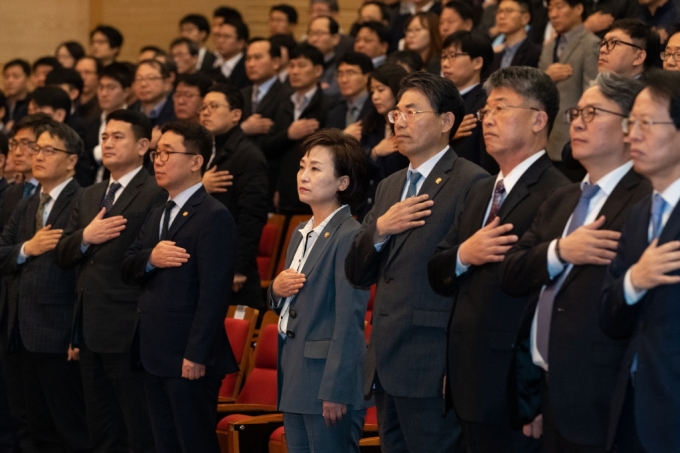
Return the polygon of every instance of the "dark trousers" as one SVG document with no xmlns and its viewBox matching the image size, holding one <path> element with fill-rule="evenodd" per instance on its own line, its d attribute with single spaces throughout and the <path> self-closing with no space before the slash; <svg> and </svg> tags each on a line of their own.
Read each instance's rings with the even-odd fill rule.
<svg viewBox="0 0 680 453">
<path fill-rule="evenodd" d="M 419 398 L 397 397 L 388 394 L 382 387 L 376 374 L 375 383 L 375 396 L 382 453 L 417 453 L 421 452 L 436 453 L 457 453 L 463 451 L 461 443 L 461 428 L 453 409 L 443 415 L 443 398 Z"/>
<path fill-rule="evenodd" d="M 366 410 L 353 410 L 346 413 L 340 421 L 327 427 L 322 414 L 298 414 L 284 413 L 284 423 L 287 447 L 290 453 L 359 453 L 359 441 L 362 435 L 363 424 Z"/>
<path fill-rule="evenodd" d="M 18 447 L 18 439 L 13 420 L 10 413 L 9 404 L 7 396 L 7 388 L 5 380 L 5 373 L 0 364 L 0 453 L 13 453 Z"/>
<path fill-rule="evenodd" d="M 154 441 L 144 387 L 144 373 L 140 371 L 132 371 L 130 353 L 94 353 L 83 344 L 80 350 L 81 371 L 87 414 L 87 421 L 93 445 L 94 451 L 104 453 L 133 453 L 154 452 Z"/>
<path fill-rule="evenodd" d="M 549 382 L 544 377 L 543 386 L 541 392 L 541 409 L 543 416 L 543 449 L 544 453 L 606 453 L 606 445 L 593 446 L 576 444 L 564 438 L 559 432 L 556 427 L 552 410 L 550 403 L 548 388 Z"/>
<path fill-rule="evenodd" d="M 218 392 L 223 376 L 217 375 L 213 369 L 207 366 L 205 376 L 199 379 L 191 380 L 179 377 L 163 377 L 155 376 L 147 372 L 145 376 L 145 387 L 154 437 L 156 441 L 156 449 L 158 453 L 220 453 L 220 448 L 215 431 L 216 427 Z"/>
<path fill-rule="evenodd" d="M 638 435 L 638 431 L 635 419 L 635 391 L 633 386 L 629 382 L 618 426 L 616 435 L 614 453 L 647 453 L 641 443 Z"/>
<path fill-rule="evenodd" d="M 520 430 L 514 430 L 509 426 L 483 423 L 479 423 L 460 420 L 462 431 L 462 437 L 464 448 L 466 453 L 537 453 L 541 452 L 541 441 L 530 437 L 524 436 Z"/>
<path fill-rule="evenodd" d="M 31 352 L 22 347 L 19 353 L 21 362 L 21 372 L 25 393 L 25 400 L 30 433 L 36 448 L 41 452 L 91 452 L 91 446 L 86 421 L 82 387 L 78 362 L 67 360 L 67 352 L 54 354 Z"/>
</svg>

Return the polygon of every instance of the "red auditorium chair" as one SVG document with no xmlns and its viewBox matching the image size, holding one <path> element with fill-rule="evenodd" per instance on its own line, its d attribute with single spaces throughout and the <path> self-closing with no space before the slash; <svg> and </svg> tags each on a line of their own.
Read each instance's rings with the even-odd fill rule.
<svg viewBox="0 0 680 453">
<path fill-rule="evenodd" d="M 219 390 L 218 399 L 220 403 L 234 402 L 239 392 L 244 375 L 249 363 L 250 353 L 257 319 L 259 314 L 259 310 L 243 306 L 231 306 L 229 310 L 224 322 L 225 327 L 232 350 L 239 365 L 240 371 L 226 375 Z"/>
<path fill-rule="evenodd" d="M 283 233 L 283 229 L 285 221 L 285 216 L 278 214 L 269 214 L 268 220 L 262 231 L 257 253 L 257 263 L 261 281 L 261 288 L 267 288 L 271 282 L 276 265 L 276 259 Z"/>
</svg>

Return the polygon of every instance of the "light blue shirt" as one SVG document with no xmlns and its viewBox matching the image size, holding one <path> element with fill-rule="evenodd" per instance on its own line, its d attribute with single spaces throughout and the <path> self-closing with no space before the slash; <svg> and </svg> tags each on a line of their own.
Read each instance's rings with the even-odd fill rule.
<svg viewBox="0 0 680 453">
<path fill-rule="evenodd" d="M 526 38 L 516 43 L 511 46 L 505 47 L 502 53 L 501 63 L 500 67 L 505 68 L 511 66 L 513 60 L 516 54 L 518 49 L 527 38 Z"/>
<path fill-rule="evenodd" d="M 256 99 L 259 104 L 268 92 L 277 79 L 277 76 L 274 76 L 268 80 L 260 85 L 253 85 L 253 93 L 257 93 Z"/>
</svg>

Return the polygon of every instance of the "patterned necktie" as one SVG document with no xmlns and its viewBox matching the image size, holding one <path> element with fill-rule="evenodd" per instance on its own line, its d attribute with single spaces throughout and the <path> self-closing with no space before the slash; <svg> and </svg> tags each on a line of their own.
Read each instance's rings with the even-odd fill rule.
<svg viewBox="0 0 680 453">
<path fill-rule="evenodd" d="M 172 199 L 166 202 L 164 215 L 163 226 L 161 236 L 161 241 L 167 239 L 170 222 L 171 212 L 173 208 L 174 208 L 176 204 Z"/>
<path fill-rule="evenodd" d="M 355 123 L 357 120 L 358 109 L 356 106 L 352 106 L 354 107 L 349 108 L 346 114 L 346 126 L 348 126 L 351 124 Z"/>
<path fill-rule="evenodd" d="M 548 364 L 548 349 L 552 314 L 555 297 L 567 276 L 567 272 L 563 272 L 545 287 L 539 298 L 537 309 L 536 344 L 538 350 L 545 363 Z M 591 199 L 599 192 L 600 188 L 598 185 L 594 185 L 586 184 L 583 188 L 581 196 L 573 214 L 567 230 L 566 237 L 579 227 L 583 225 L 587 216 Z"/>
<path fill-rule="evenodd" d="M 497 217 L 504 199 L 505 195 L 505 189 L 504 184 L 502 179 L 496 183 L 495 188 L 493 194 L 493 199 L 491 208 L 488 216 L 484 225 L 485 226 L 489 224 Z"/>
<path fill-rule="evenodd" d="M 557 63 L 562 55 L 565 47 L 566 45 L 563 35 L 558 35 L 555 39 L 555 46 L 553 56 L 553 63 Z"/>
<path fill-rule="evenodd" d="M 258 99 L 259 93 L 259 87 L 253 86 L 253 90 L 251 102 L 252 104 L 252 114 L 256 113 L 259 103 Z"/>
<path fill-rule="evenodd" d="M 419 172 L 415 171 L 409 171 L 409 177 L 408 175 L 409 184 L 406 196 L 406 199 L 417 195 L 417 185 L 420 180 L 422 176 Z"/>
<path fill-rule="evenodd" d="M 51 199 L 50 195 L 45 193 L 40 193 L 40 200 L 36 214 L 35 219 L 35 223 L 36 227 L 35 230 L 36 232 L 43 228 L 44 224 L 43 220 L 45 207 L 46 203 Z"/>
<path fill-rule="evenodd" d="M 666 202 L 661 196 L 660 194 L 656 193 L 653 197 L 651 216 L 652 236 L 650 241 L 659 237 L 663 228 L 662 223 L 663 214 L 666 206 Z"/>
<path fill-rule="evenodd" d="M 22 195 L 22 198 L 26 198 L 32 195 L 33 191 L 36 187 L 36 185 L 28 181 L 27 180 L 24 184 Z"/>
<path fill-rule="evenodd" d="M 122 187 L 121 183 L 115 182 L 111 183 L 105 196 L 102 201 L 101 206 L 106 208 L 106 214 L 107 216 L 113 206 L 116 192 Z"/>
</svg>

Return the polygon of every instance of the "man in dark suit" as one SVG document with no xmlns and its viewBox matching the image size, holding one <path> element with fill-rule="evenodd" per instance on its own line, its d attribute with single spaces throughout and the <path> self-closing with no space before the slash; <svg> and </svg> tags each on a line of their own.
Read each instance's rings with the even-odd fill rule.
<svg viewBox="0 0 680 453">
<path fill-rule="evenodd" d="M 326 95 L 336 99 L 340 97 L 340 92 L 336 76 L 339 55 L 336 53 L 338 45 L 340 41 L 340 28 L 338 23 L 333 17 L 322 15 L 311 19 L 307 31 L 307 42 L 317 48 L 323 54 L 323 72 L 320 79 L 321 87 Z"/>
<path fill-rule="evenodd" d="M 238 126 L 244 102 L 241 92 L 235 87 L 224 84 L 218 84 L 209 90 L 204 99 L 204 106 L 214 105 L 219 107 L 202 109 L 201 124 L 213 134 L 215 143 L 215 156 L 209 164 L 211 169 L 204 174 L 202 179 L 205 189 L 228 208 L 234 219 L 237 230 L 236 258 L 234 266 L 235 271 L 231 301 L 231 305 L 246 305 L 260 309 L 263 308 L 262 294 L 257 263 L 257 253 L 262 229 L 266 223 L 269 203 L 267 181 L 267 163 L 263 154 Z M 220 180 L 220 173 L 227 173 L 233 176 L 232 185 L 225 189 L 214 183 Z"/>
<path fill-rule="evenodd" d="M 246 87 L 251 84 L 246 75 L 245 66 L 245 57 L 243 51 L 245 44 L 249 38 L 249 30 L 247 25 L 238 18 L 229 16 L 225 18 L 221 23 L 213 27 L 213 36 L 216 46 L 216 59 L 213 64 L 213 68 L 209 74 L 216 82 L 227 82 L 241 89 Z"/>
<path fill-rule="evenodd" d="M 364 391 L 367 395 L 374 391 L 377 407 L 381 445 L 384 452 L 459 452 L 460 427 L 452 410 L 442 416 L 442 401 L 446 358 L 445 329 L 452 305 L 450 298 L 436 295 L 429 287 L 426 264 L 437 244 L 445 237 L 472 183 L 488 174 L 473 163 L 458 157 L 448 144 L 464 116 L 464 105 L 453 83 L 447 79 L 423 72 L 409 74 L 402 81 L 402 93 L 395 109 L 388 115 L 394 123 L 400 152 L 410 160 L 409 168 L 394 173 L 379 184 L 373 209 L 368 213 L 346 259 L 346 274 L 351 283 L 360 286 L 377 285 L 374 306 L 373 325 L 367 357 Z"/>
<path fill-rule="evenodd" d="M 133 336 L 138 317 L 136 304 L 139 296 L 139 287 L 121 282 L 119 269 L 125 253 L 137 236 L 149 212 L 165 200 L 166 194 L 142 166 L 151 136 L 151 123 L 142 113 L 121 109 L 109 113 L 102 139 L 102 163 L 112 173 L 110 178 L 85 190 L 80 200 L 75 206 L 69 223 L 57 248 L 57 260 L 59 265 L 67 269 L 77 268 L 77 302 L 73 317 L 75 321 L 73 341 L 80 349 L 81 372 L 86 403 L 88 423 L 94 451 L 99 452 L 131 451 L 138 452 L 151 452 L 154 447 L 143 385 L 144 374 L 139 370 L 133 370 L 130 366 L 138 354 Z"/>
<path fill-rule="evenodd" d="M 447 393 L 450 397 L 461 424 L 466 452 L 527 452 L 540 450 L 540 444 L 524 436 L 520 430 L 511 428 L 508 417 L 506 383 L 512 355 L 512 346 L 527 301 L 526 297 L 510 297 L 502 291 L 498 277 L 499 264 L 510 247 L 529 227 L 539 207 L 553 189 L 569 182 L 552 164 L 544 151 L 549 132 L 558 114 L 559 96 L 557 89 L 548 76 L 533 68 L 514 67 L 502 69 L 492 75 L 484 85 L 489 94 L 486 106 L 480 112 L 485 134 L 486 148 L 501 168 L 498 176 L 475 183 L 465 200 L 462 212 L 428 264 L 430 285 L 439 295 L 453 297 L 453 311 L 448 328 Z"/>
<path fill-rule="evenodd" d="M 205 44 L 210 34 L 210 25 L 207 18 L 203 15 L 199 14 L 189 14 L 180 19 L 179 26 L 181 36 L 195 42 L 199 47 L 198 59 L 196 67 L 196 70 L 208 73 L 213 68 L 213 64 L 215 60 L 215 55 L 206 48 Z"/>
<path fill-rule="evenodd" d="M 541 54 L 542 46 L 532 41 L 527 34 L 526 26 L 532 22 L 532 0 L 501 0 L 496 11 L 496 25 L 498 33 L 503 33 L 505 37 L 501 51 L 495 53 L 488 73 L 492 73 L 499 69 L 510 66 L 524 66 L 537 67 Z"/>
<path fill-rule="evenodd" d="M 142 60 L 137 67 L 134 80 L 132 87 L 138 101 L 129 107 L 130 110 L 140 112 L 146 115 L 150 121 L 153 127 L 159 131 L 164 124 L 175 119 L 173 101 L 171 94 L 173 88 L 171 76 L 167 66 L 154 59 Z M 156 138 L 152 143 L 158 142 Z"/>
<path fill-rule="evenodd" d="M 446 38 L 443 47 L 441 62 L 443 76 L 452 81 L 461 94 L 465 107 L 465 116 L 450 144 L 458 155 L 479 165 L 490 173 L 495 174 L 499 170 L 496 162 L 487 152 L 484 143 L 481 124 L 477 121 L 476 113 L 486 105 L 487 95 L 481 84 L 482 77 L 491 62 L 493 55 L 493 50 L 489 39 L 481 34 L 464 31 L 457 31 Z"/>
<path fill-rule="evenodd" d="M 8 312 L 9 352 L 17 356 L 14 365 L 19 364 L 25 405 L 30 436 L 37 451 L 89 451 L 90 443 L 86 424 L 82 388 L 77 361 L 78 351 L 70 347 L 70 325 L 75 296 L 75 275 L 73 270 L 61 270 L 56 266 L 54 250 L 71 214 L 73 206 L 82 190 L 73 178 L 78 157 L 83 151 L 82 141 L 73 130 L 64 124 L 50 120 L 45 122 L 37 140 L 31 147 L 33 174 L 40 184 L 40 189 L 32 197 L 21 199 L 0 236 L 0 272 L 12 277 L 7 289 Z"/>
<path fill-rule="evenodd" d="M 213 141 L 210 132 L 198 124 L 173 122 L 165 124 L 158 148 L 152 155 L 158 185 L 167 190 L 169 197 L 164 210 L 161 206 L 150 213 L 138 237 L 126 254 L 122 269 L 123 281 L 129 284 L 142 284 L 142 292 L 139 299 L 139 325 L 141 361 L 146 371 L 145 387 L 157 452 L 194 452 L 219 453 L 220 449 L 215 432 L 217 393 L 224 375 L 239 370 L 223 327 L 233 283 L 236 242 L 236 226 L 227 208 L 207 194 L 201 183 L 201 178 L 211 154 Z"/>
<path fill-rule="evenodd" d="M 511 418 L 516 426 L 529 425 L 537 414 L 517 413 L 520 399 L 527 400 L 526 388 L 532 392 L 531 399 L 537 403 L 531 409 L 541 413 L 544 452 L 604 452 L 611 394 L 627 342 L 610 340 L 600 329 L 598 303 L 607 265 L 614 256 L 621 229 L 633 204 L 651 193 L 649 183 L 632 170 L 628 147 L 619 133 L 621 118 L 628 115 L 636 95 L 642 87 L 637 81 L 607 72 L 597 78 L 594 86 L 585 91 L 578 105 L 569 112 L 574 156 L 587 168 L 588 174 L 582 183 L 569 185 L 555 191 L 541 208 L 532 226 L 508 253 L 501 267 L 501 280 L 505 291 L 514 296 L 530 296 L 515 349 L 515 368 L 510 376 Z M 539 377 L 532 387 L 528 379 L 533 375 Z M 530 435 L 535 424 L 526 428 Z"/>
<path fill-rule="evenodd" d="M 677 353 L 680 343 L 680 333 L 676 321 L 680 316 L 677 300 L 680 295 L 680 267 L 677 258 L 680 247 L 680 209 L 677 202 L 680 198 L 680 109 L 680 73 L 660 70 L 646 75 L 647 87 L 637 96 L 629 118 L 623 124 L 635 170 L 650 180 L 654 190 L 653 195 L 645 198 L 634 206 L 623 229 L 615 259 L 610 265 L 602 296 L 600 318 L 602 329 L 614 339 L 630 339 L 614 391 L 607 446 L 610 450 L 615 442 L 619 452 L 667 452 L 680 450 L 680 431 L 674 428 L 680 425 L 680 395 L 677 391 L 680 380 L 680 357 Z"/>
<path fill-rule="evenodd" d="M 362 120 L 375 108 L 369 98 L 368 85 L 369 74 L 374 69 L 370 57 L 362 53 L 352 51 L 348 51 L 338 60 L 337 79 L 342 98 L 334 107 L 329 110 L 326 119 L 326 127 L 339 129 L 361 141 Z"/>
</svg>

